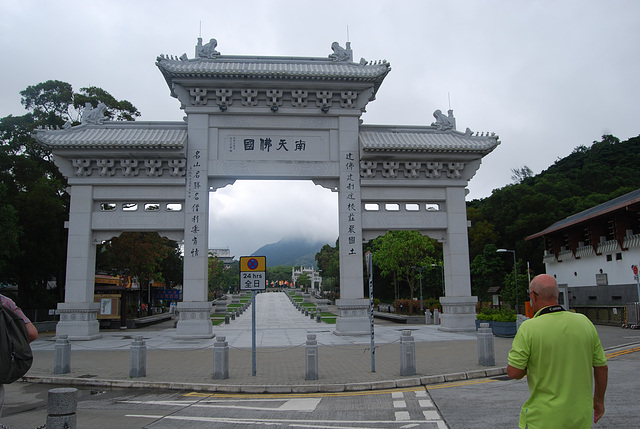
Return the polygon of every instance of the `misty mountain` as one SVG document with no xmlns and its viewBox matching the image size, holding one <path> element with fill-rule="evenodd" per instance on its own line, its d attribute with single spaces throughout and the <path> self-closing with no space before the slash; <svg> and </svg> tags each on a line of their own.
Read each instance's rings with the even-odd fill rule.
<svg viewBox="0 0 640 429">
<path fill-rule="evenodd" d="M 283 239 L 276 243 L 268 244 L 253 252 L 251 256 L 265 256 L 266 260 L 267 266 L 296 266 L 317 267 L 315 260 L 315 256 L 326 242 L 322 241 L 312 242 L 302 238 L 293 238 L 291 239 Z"/>
</svg>

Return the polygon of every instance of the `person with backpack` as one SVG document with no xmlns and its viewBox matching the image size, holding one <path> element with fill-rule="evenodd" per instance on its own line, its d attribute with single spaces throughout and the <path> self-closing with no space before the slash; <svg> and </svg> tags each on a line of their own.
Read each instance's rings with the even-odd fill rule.
<svg viewBox="0 0 640 429">
<path fill-rule="evenodd" d="M 0 295 L 0 302 L 3 307 L 10 310 L 20 317 L 24 323 L 26 328 L 27 338 L 28 342 L 30 343 L 38 338 L 38 333 L 37 329 L 29 319 L 25 315 L 23 311 L 17 306 L 13 300 L 1 294 Z M 4 385 L 0 383 L 0 416 L 2 416 L 2 410 L 4 402 Z"/>
</svg>

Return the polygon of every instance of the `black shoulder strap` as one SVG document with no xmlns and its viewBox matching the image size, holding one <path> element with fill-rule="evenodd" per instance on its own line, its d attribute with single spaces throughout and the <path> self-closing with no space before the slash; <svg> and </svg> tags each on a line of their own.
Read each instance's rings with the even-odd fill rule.
<svg viewBox="0 0 640 429">
<path fill-rule="evenodd" d="M 539 313 L 538 316 L 540 316 L 546 314 L 558 312 L 562 311 L 566 311 L 565 310 L 562 306 L 558 305 L 554 305 L 556 306 L 551 306 L 543 308 Z"/>
</svg>

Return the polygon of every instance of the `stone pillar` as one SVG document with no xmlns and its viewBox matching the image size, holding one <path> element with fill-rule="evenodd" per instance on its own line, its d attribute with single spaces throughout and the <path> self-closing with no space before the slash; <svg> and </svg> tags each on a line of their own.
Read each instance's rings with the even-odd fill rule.
<svg viewBox="0 0 640 429">
<path fill-rule="evenodd" d="M 306 350 L 306 380 L 318 380 L 318 347 L 315 334 L 307 334 L 307 339 L 305 348 Z"/>
<path fill-rule="evenodd" d="M 58 337 L 55 344 L 54 349 L 54 374 L 65 374 L 70 372 L 70 368 L 71 346 L 70 342 L 67 337 L 67 335 L 63 334 Z"/>
<path fill-rule="evenodd" d="M 225 341 L 227 337 L 221 336 L 217 336 L 214 344 L 213 351 L 213 379 L 225 379 L 229 378 L 229 349 L 228 342 Z"/>
<path fill-rule="evenodd" d="M 213 338 L 213 332 L 210 314 L 212 304 L 207 300 L 208 262 L 208 217 L 209 195 L 208 170 L 209 152 L 209 131 L 208 114 L 198 113 L 190 113 L 188 121 L 188 141 L 186 167 L 185 225 L 183 301 L 178 303 L 177 307 L 180 313 L 177 325 L 177 338 Z"/>
<path fill-rule="evenodd" d="M 433 320 L 433 324 L 436 325 L 440 325 L 440 313 L 438 308 L 434 309 Z"/>
<path fill-rule="evenodd" d="M 446 238 L 443 243 L 445 279 L 445 296 L 439 299 L 442 306 L 442 323 L 439 329 L 443 331 L 475 331 L 475 307 L 477 303 L 477 297 L 471 295 L 470 270 L 469 259 L 467 223 L 465 196 L 466 192 L 464 187 L 449 187 L 445 189 L 447 205 L 446 209 L 447 225 Z"/>
<path fill-rule="evenodd" d="M 410 330 L 404 330 L 401 332 L 400 345 L 400 363 L 401 361 L 400 375 L 405 376 L 410 376 L 416 374 L 415 345 L 414 338 L 413 338 Z"/>
<path fill-rule="evenodd" d="M 430 310 L 428 308 L 425 312 L 425 324 L 430 325 L 428 324 L 433 324 L 433 317 Z"/>
<path fill-rule="evenodd" d="M 146 377 L 146 345 L 141 334 L 137 336 L 135 336 L 134 340 L 131 345 L 130 350 L 130 366 L 129 377 L 135 378 L 136 377 Z"/>
<path fill-rule="evenodd" d="M 358 139 L 359 125 L 357 116 L 338 118 L 338 130 L 339 150 L 338 154 L 339 180 L 339 195 L 338 200 L 339 222 L 340 291 L 340 299 L 336 301 L 339 313 L 334 333 L 338 335 L 370 335 L 369 306 L 369 300 L 364 298 L 363 281 L 362 224 L 362 205 L 361 200 L 359 146 Z"/>
<path fill-rule="evenodd" d="M 92 241 L 92 230 L 93 186 L 87 185 L 72 185 L 70 189 L 71 198 L 70 203 L 68 227 L 67 262 L 65 292 L 65 303 L 58 303 L 58 311 L 60 315 L 60 320 L 56 327 L 56 336 L 66 335 L 73 340 L 90 340 L 101 337 L 97 316 L 100 305 L 94 302 L 95 266 L 96 245 Z"/>
<path fill-rule="evenodd" d="M 478 364 L 484 366 L 495 366 L 494 340 L 492 330 L 489 326 L 489 323 L 481 323 L 477 333 L 478 349 Z"/>
<path fill-rule="evenodd" d="M 77 406 L 77 389 L 73 388 L 55 388 L 48 391 L 47 413 L 46 426 L 47 429 L 75 429 L 77 426 L 77 418 L 76 414 Z"/>
</svg>

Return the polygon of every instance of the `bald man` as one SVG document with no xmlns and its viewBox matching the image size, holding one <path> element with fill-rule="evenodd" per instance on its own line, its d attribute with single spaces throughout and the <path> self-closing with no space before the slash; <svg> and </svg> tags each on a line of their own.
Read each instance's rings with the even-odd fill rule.
<svg viewBox="0 0 640 429">
<path fill-rule="evenodd" d="M 554 277 L 543 273 L 532 280 L 529 289 L 531 304 L 535 313 L 533 318 L 522 323 L 514 339 L 508 359 L 507 373 L 510 378 L 520 379 L 526 375 L 530 393 L 520 412 L 519 427 L 531 429 L 546 428 L 591 428 L 591 420 L 595 423 L 604 415 L 604 399 L 608 377 L 607 361 L 596 329 L 586 316 L 566 311 L 558 303 L 558 286 Z"/>
</svg>

